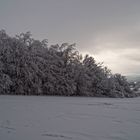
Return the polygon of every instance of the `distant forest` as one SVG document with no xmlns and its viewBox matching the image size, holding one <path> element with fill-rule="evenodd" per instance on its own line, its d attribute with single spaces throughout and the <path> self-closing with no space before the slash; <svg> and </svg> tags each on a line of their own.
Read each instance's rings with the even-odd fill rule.
<svg viewBox="0 0 140 140">
<path fill-rule="evenodd" d="M 97 63 L 94 58 L 88 55 L 82 56 L 76 49 L 74 44 L 63 43 L 62 45 L 57 45 L 59 44 L 48 46 L 47 40 L 37 40 L 33 38 L 30 32 L 20 34 L 13 37 L 9 36 L 5 31 L 6 30 L 1 30 L 0 33 L 0 94 L 3 95 L 7 94 L 10 95 L 47 95 L 70 96 L 82 96 L 105 97 L 133 97 L 138 96 L 131 91 L 128 83 L 126 78 L 118 74 L 112 74 L 110 70 L 101 63 Z"/>
</svg>

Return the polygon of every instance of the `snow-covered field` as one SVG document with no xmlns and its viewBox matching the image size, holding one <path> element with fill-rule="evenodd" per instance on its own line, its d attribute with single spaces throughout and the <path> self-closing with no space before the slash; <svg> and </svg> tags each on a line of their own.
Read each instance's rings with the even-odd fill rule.
<svg viewBox="0 0 140 140">
<path fill-rule="evenodd" d="M 75 97 L 57 97 L 23 96 L 0 96 L 0 140 L 140 140 L 140 98 L 124 99 L 95 98 Z"/>
</svg>

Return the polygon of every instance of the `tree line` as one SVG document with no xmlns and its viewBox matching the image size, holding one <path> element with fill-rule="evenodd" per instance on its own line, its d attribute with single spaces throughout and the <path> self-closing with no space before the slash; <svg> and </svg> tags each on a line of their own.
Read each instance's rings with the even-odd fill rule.
<svg viewBox="0 0 140 140">
<path fill-rule="evenodd" d="M 62 45 L 54 45 L 48 46 L 48 40 L 37 40 L 33 38 L 30 32 L 22 33 L 13 37 L 9 36 L 5 31 L 6 30 L 1 30 L 0 33 L 0 94 L 19 95 L 49 95 L 72 96 L 84 96 L 107 97 L 133 97 L 137 95 L 131 91 L 128 83 L 126 78 L 119 74 L 112 74 L 110 70 L 101 63 L 97 63 L 94 58 L 88 55 L 82 56 L 76 49 L 74 44 L 63 43 Z"/>
</svg>

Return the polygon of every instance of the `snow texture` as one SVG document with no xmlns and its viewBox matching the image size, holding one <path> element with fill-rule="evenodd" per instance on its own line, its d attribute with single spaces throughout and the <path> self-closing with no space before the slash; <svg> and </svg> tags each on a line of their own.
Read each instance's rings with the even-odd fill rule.
<svg viewBox="0 0 140 140">
<path fill-rule="evenodd" d="M 0 96 L 0 140 L 140 140 L 140 98 L 123 99 L 99 98 L 77 97 L 44 97 L 34 96 Z"/>
</svg>

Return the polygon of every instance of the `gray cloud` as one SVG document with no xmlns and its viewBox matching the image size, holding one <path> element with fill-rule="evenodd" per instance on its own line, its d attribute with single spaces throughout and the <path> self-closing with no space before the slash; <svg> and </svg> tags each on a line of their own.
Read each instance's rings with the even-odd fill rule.
<svg viewBox="0 0 140 140">
<path fill-rule="evenodd" d="M 125 58 L 129 60 L 136 62 L 134 63 L 138 62 L 140 65 L 140 55 L 139 54 L 135 55 L 137 54 L 131 54 L 127 55 L 124 55 Z M 140 50 L 139 49 L 139 51 L 140 51 Z"/>
<path fill-rule="evenodd" d="M 135 26 L 134 27 L 130 26 L 129 28 L 123 29 L 111 31 L 109 30 L 105 32 L 97 34 L 87 45 L 89 50 L 93 49 L 94 51 L 94 53 L 101 53 L 102 51 L 106 51 L 110 50 L 115 51 L 118 53 L 120 52 L 118 51 L 124 51 L 128 49 L 135 49 L 140 50 L 140 41 L 139 37 L 140 35 L 140 31 L 139 27 Z"/>
</svg>

